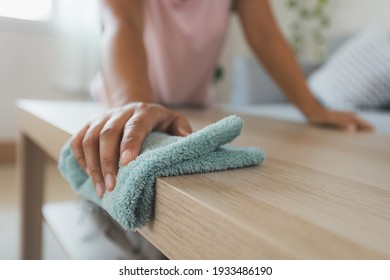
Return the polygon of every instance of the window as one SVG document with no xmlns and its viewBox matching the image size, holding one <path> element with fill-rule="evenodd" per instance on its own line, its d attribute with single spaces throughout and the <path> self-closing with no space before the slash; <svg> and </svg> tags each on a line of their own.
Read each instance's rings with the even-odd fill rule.
<svg viewBox="0 0 390 280">
<path fill-rule="evenodd" d="M 4 17 L 11 18 L 27 20 L 40 21 L 45 21 L 49 20 L 52 14 L 52 9 L 53 7 L 52 0 L 0 0 L 0 17 Z"/>
</svg>

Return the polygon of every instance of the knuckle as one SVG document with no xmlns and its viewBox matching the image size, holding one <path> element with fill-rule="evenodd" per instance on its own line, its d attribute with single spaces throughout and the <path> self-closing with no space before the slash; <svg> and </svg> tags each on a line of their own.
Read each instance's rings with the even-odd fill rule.
<svg viewBox="0 0 390 280">
<path fill-rule="evenodd" d="M 82 145 L 84 149 L 89 149 L 87 148 L 95 147 L 97 145 L 97 141 L 96 137 L 93 136 L 93 134 L 89 134 L 87 135 L 86 135 L 82 141 Z"/>
<path fill-rule="evenodd" d="M 78 156 L 74 158 L 76 159 L 76 161 L 80 164 L 84 164 L 84 158 L 82 156 Z"/>
<path fill-rule="evenodd" d="M 126 147 L 133 146 L 134 146 L 138 145 L 139 141 L 137 138 L 133 137 L 124 137 L 121 142 L 121 144 L 120 144 L 122 149 Z"/>
<path fill-rule="evenodd" d="M 79 141 L 75 138 L 73 138 L 70 143 L 70 146 L 73 151 L 75 151 L 79 149 L 80 145 L 79 146 Z"/>
<path fill-rule="evenodd" d="M 118 133 L 117 129 L 113 127 L 106 127 L 108 128 L 104 128 L 100 131 L 99 136 L 101 139 L 105 139 L 110 138 L 116 134 Z"/>
<path fill-rule="evenodd" d="M 112 156 L 106 155 L 105 155 L 101 157 L 101 163 L 102 167 L 105 167 L 112 166 L 114 163 L 115 162 Z"/>
<path fill-rule="evenodd" d="M 90 171 L 91 177 L 95 179 L 97 181 L 99 181 L 101 179 L 102 175 L 100 170 L 96 169 L 91 169 Z"/>
<path fill-rule="evenodd" d="M 137 118 L 132 118 L 125 124 L 125 128 L 130 129 L 137 128 L 137 130 L 138 130 L 142 129 L 145 125 L 143 118 L 135 117 Z"/>
<path fill-rule="evenodd" d="M 125 126 L 125 131 L 123 139 L 124 138 L 132 138 L 136 139 L 140 138 L 140 135 L 144 135 L 148 133 L 150 130 L 147 125 L 147 121 L 142 118 L 135 118 L 128 121 Z"/>
<path fill-rule="evenodd" d="M 118 114 L 122 114 L 124 112 L 129 109 L 129 104 L 125 104 L 127 105 L 123 105 L 115 107 L 112 110 L 111 108 L 112 115 Z"/>
<path fill-rule="evenodd" d="M 144 111 L 148 111 L 150 109 L 151 105 L 145 102 L 138 102 L 136 106 L 137 110 Z"/>
</svg>

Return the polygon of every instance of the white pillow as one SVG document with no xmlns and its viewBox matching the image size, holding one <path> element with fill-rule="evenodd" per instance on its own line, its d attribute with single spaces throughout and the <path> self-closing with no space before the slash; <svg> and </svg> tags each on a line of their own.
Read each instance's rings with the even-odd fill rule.
<svg viewBox="0 0 390 280">
<path fill-rule="evenodd" d="M 326 107 L 337 110 L 352 110 L 362 108 L 379 108 L 390 104 L 390 31 L 383 26 L 377 25 L 373 25 L 364 30 L 351 39 L 332 55 L 325 64 L 310 75 L 308 81 L 309 86 L 319 101 Z"/>
</svg>

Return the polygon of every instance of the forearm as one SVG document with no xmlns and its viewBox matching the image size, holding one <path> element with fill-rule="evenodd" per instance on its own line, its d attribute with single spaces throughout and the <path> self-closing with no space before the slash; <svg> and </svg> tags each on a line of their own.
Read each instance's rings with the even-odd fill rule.
<svg viewBox="0 0 390 280">
<path fill-rule="evenodd" d="M 282 88 L 291 101 L 297 105 L 311 123 L 330 126 L 342 129 L 351 132 L 362 130 L 363 131 L 371 131 L 373 126 L 351 113 L 345 112 L 333 112 L 328 110 L 318 103 L 311 93 L 306 84 L 305 79 L 297 63 L 293 54 L 281 35 L 274 38 L 266 40 L 261 49 L 255 49 L 256 54 L 270 73 Z"/>
<path fill-rule="evenodd" d="M 296 60 L 294 55 L 286 42 L 278 30 L 275 30 L 268 33 L 268 38 L 263 38 L 262 43 L 257 45 L 253 49 L 257 56 L 264 66 L 291 101 L 308 117 L 324 109 L 313 96 L 308 88 L 303 74 Z"/>
<path fill-rule="evenodd" d="M 290 48 L 284 39 L 273 16 L 269 2 L 265 0 L 237 0 L 238 7 L 238 11 L 246 37 L 250 46 L 264 66 L 291 101 L 309 118 L 315 113 L 325 110 L 315 99 L 312 95 L 306 84 L 305 78 Z"/>
<path fill-rule="evenodd" d="M 154 96 L 148 79 L 147 60 L 145 50 L 143 44 L 142 30 L 130 23 L 124 22 L 114 22 L 105 27 L 102 40 L 102 48 L 101 52 L 102 58 L 102 72 L 106 89 L 107 97 L 111 106 L 117 106 L 136 101 L 149 102 L 154 102 Z"/>
</svg>

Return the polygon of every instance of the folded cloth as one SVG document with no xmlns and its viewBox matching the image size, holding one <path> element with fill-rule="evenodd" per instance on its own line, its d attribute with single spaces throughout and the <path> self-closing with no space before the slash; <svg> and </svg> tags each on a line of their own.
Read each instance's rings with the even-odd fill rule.
<svg viewBox="0 0 390 280">
<path fill-rule="evenodd" d="M 150 133 L 143 143 L 140 155 L 126 166 L 120 165 L 115 189 L 111 192 L 106 192 L 102 198 L 97 197 L 91 178 L 86 175 L 74 158 L 69 141 L 62 149 L 58 166 L 61 173 L 70 184 L 73 190 L 81 197 L 97 204 L 104 209 L 126 230 L 135 230 L 145 225 L 149 220 L 152 214 L 154 198 L 154 184 L 157 177 L 171 176 L 224 170 L 249 166 L 261 163 L 265 156 L 261 149 L 253 147 L 241 147 L 221 146 L 231 141 L 240 134 L 243 124 L 242 120 L 236 116 L 230 116 L 185 137 L 172 136 L 164 133 L 156 132 Z"/>
</svg>

